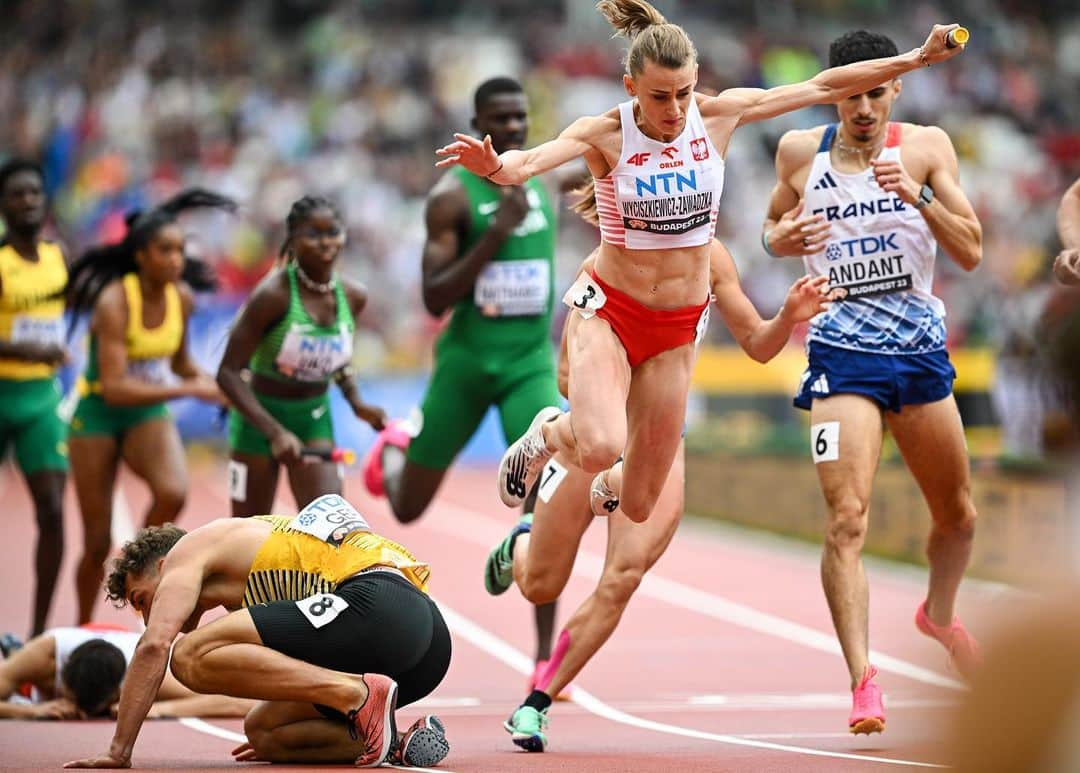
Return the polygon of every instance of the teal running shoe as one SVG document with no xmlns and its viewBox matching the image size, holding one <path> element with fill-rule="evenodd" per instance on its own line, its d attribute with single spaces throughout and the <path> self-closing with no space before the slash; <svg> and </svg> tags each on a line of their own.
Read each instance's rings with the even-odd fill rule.
<svg viewBox="0 0 1080 773">
<path fill-rule="evenodd" d="M 485 563 L 484 580 L 486 591 L 494 596 L 503 594 L 513 583 L 513 548 L 516 538 L 522 534 L 530 532 L 533 519 L 533 513 L 528 513 L 523 515 L 507 536 L 490 552 Z"/>
<path fill-rule="evenodd" d="M 548 727 L 547 708 L 540 712 L 531 706 L 521 705 L 504 724 L 504 728 L 511 734 L 513 743 L 529 752 L 544 752 L 547 745 L 547 738 L 543 731 Z"/>
</svg>

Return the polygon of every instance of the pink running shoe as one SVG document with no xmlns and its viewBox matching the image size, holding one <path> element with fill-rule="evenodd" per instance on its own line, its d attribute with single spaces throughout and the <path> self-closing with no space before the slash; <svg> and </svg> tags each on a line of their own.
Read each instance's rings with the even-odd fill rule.
<svg viewBox="0 0 1080 773">
<path fill-rule="evenodd" d="M 926 600 L 918 607 L 915 617 L 915 625 L 921 633 L 940 642 L 948 651 L 952 664 L 965 679 L 969 679 L 982 663 L 982 656 L 977 642 L 966 630 L 958 618 L 954 618 L 950 626 L 939 626 L 930 619 L 926 611 Z"/>
<path fill-rule="evenodd" d="M 383 430 L 379 432 L 366 457 L 363 464 L 363 480 L 366 488 L 372 496 L 381 497 L 385 495 L 382 459 L 382 450 L 387 443 L 398 448 L 407 449 L 412 437 L 407 430 L 408 424 L 404 419 L 395 419 L 388 422 Z"/>
<path fill-rule="evenodd" d="M 885 715 L 880 688 L 872 680 L 877 674 L 877 669 L 872 666 L 867 666 L 862 679 L 853 691 L 853 706 L 849 719 L 849 729 L 852 734 L 861 734 L 880 733 L 885 729 Z"/>
<path fill-rule="evenodd" d="M 395 681 L 386 676 L 377 674 L 366 674 L 361 677 L 368 689 L 368 695 L 363 704 L 357 709 L 349 711 L 347 715 L 350 737 L 363 742 L 365 751 L 355 760 L 356 767 L 378 767 L 387 757 L 397 740 L 397 734 L 394 713 L 396 709 L 398 686 Z"/>
</svg>

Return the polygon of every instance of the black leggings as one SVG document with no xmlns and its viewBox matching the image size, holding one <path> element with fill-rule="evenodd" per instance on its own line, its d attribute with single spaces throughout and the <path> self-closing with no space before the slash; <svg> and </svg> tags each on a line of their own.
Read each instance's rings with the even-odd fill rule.
<svg viewBox="0 0 1080 773">
<path fill-rule="evenodd" d="M 451 643 L 449 631 L 435 603 L 403 577 L 390 572 L 374 571 L 350 579 L 340 585 L 330 594 L 320 594 L 297 601 L 280 601 L 248 607 L 263 644 L 290 657 L 333 670 L 356 674 L 375 673 L 389 676 L 399 684 L 398 706 L 408 705 L 431 693 L 444 678 L 451 660 Z"/>
</svg>

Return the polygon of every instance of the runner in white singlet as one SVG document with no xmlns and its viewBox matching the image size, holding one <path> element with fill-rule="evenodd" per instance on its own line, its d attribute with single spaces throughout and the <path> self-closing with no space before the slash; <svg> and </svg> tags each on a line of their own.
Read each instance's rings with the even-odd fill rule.
<svg viewBox="0 0 1080 773">
<path fill-rule="evenodd" d="M 812 322 L 808 342 L 809 367 L 804 374 L 794 404 L 811 412 L 811 450 L 829 512 L 822 562 L 823 585 L 850 675 L 854 701 L 848 725 L 852 733 L 881 732 L 886 717 L 868 654 L 868 587 L 860 556 L 867 525 L 872 482 L 881 451 L 883 421 L 893 435 L 929 506 L 933 522 L 927 550 L 931 574 L 926 600 L 915 613 L 918 630 L 941 641 L 962 673 L 969 672 L 978 660 L 977 645 L 954 616 L 956 593 L 969 559 L 976 515 L 970 492 L 969 466 L 960 417 L 951 389 L 955 373 L 945 350 L 945 308 L 931 290 L 938 244 L 962 268 L 972 271 L 981 259 L 981 227 L 958 182 L 957 159 L 949 137 L 939 128 L 889 122 L 890 111 L 902 89 L 895 76 L 838 102 L 840 123 L 784 135 L 776 157 L 777 178 L 763 234 L 763 247 L 775 256 L 802 257 L 811 275 L 828 277 L 832 287 L 842 289 L 847 297 Z M 829 63 L 835 67 L 896 53 L 896 46 L 886 37 L 861 31 L 844 35 L 832 44 Z"/>
</svg>

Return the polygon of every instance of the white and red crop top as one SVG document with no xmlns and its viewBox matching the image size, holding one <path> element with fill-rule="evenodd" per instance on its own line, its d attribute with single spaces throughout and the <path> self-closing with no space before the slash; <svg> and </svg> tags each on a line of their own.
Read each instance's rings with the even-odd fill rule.
<svg viewBox="0 0 1080 773">
<path fill-rule="evenodd" d="M 597 205 L 602 242 L 630 249 L 665 249 L 707 245 L 713 237 L 724 178 L 724 162 L 707 133 L 695 99 L 691 99 L 684 128 L 679 137 L 668 143 L 650 138 L 638 129 L 634 116 L 634 99 L 619 105 L 622 130 L 622 149 L 618 162 L 608 175 L 595 181 Z"/>
</svg>

